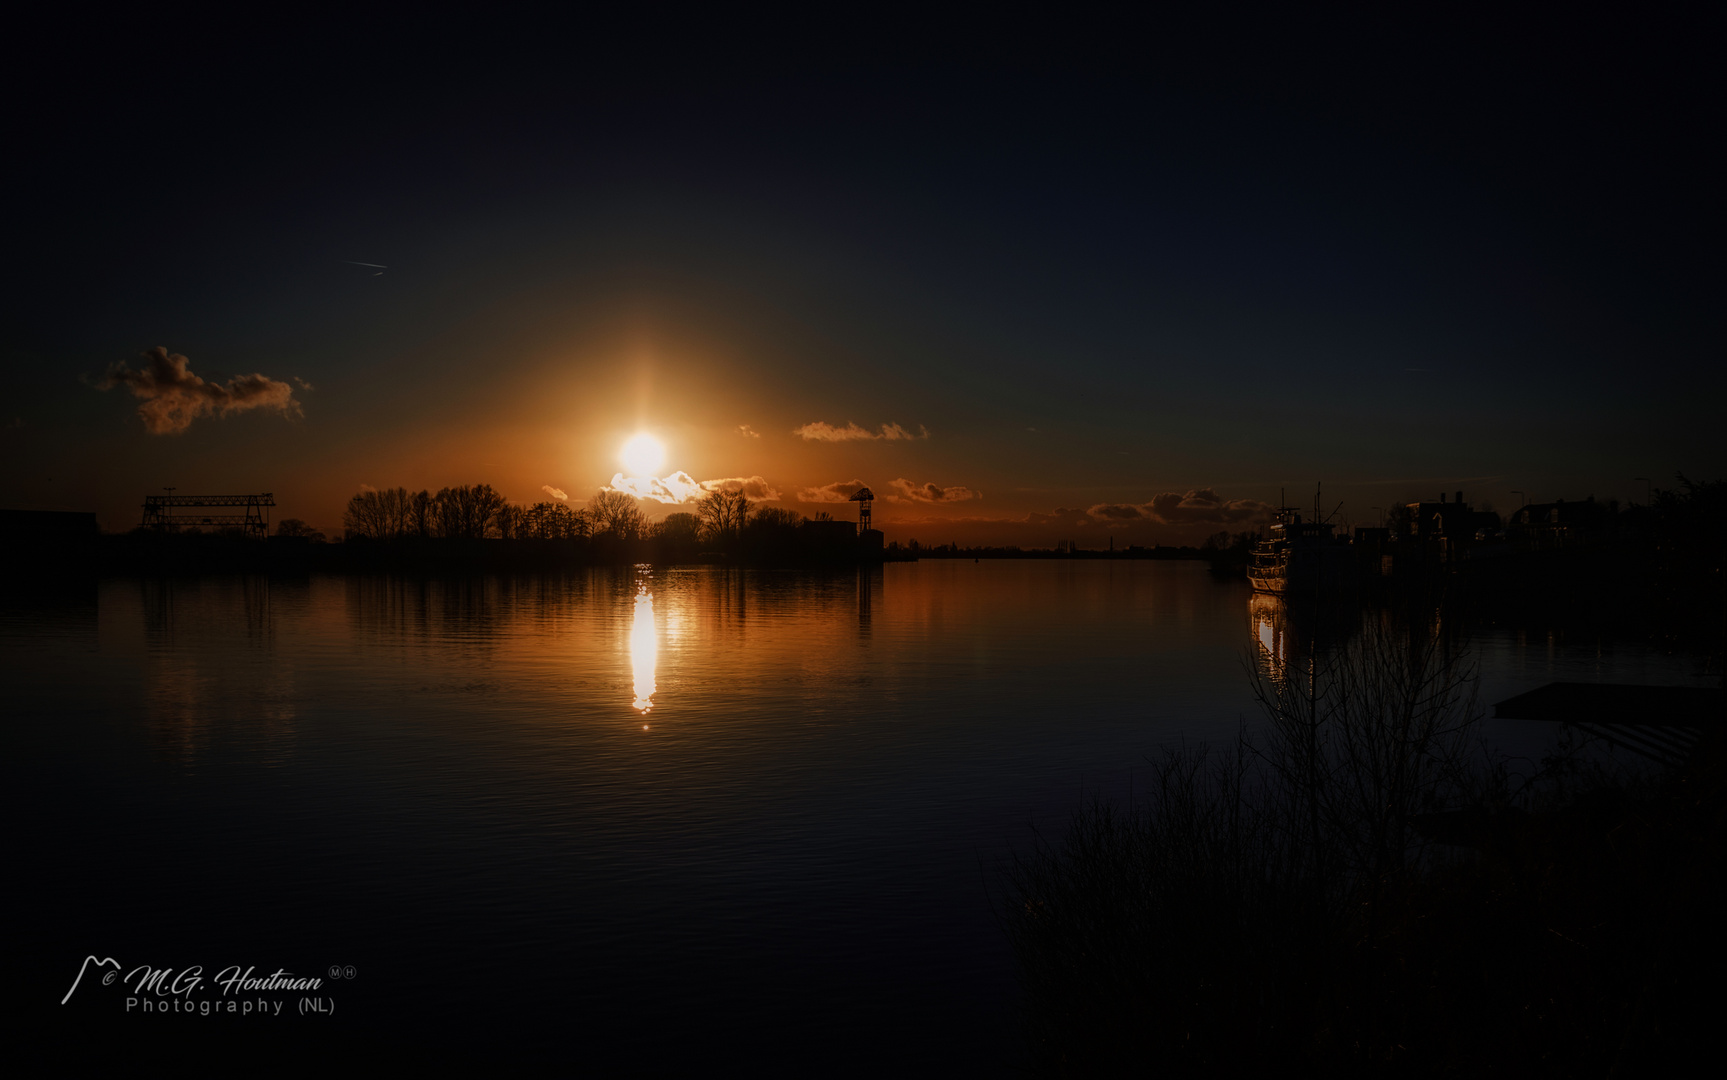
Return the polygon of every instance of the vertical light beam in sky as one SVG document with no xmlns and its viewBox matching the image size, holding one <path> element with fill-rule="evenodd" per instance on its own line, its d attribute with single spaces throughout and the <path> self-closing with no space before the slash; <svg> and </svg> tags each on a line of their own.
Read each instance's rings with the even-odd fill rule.
<svg viewBox="0 0 1727 1080">
<path fill-rule="evenodd" d="M 636 595 L 630 641 L 631 659 L 634 677 L 634 708 L 645 715 L 652 707 L 652 697 L 655 691 L 655 671 L 657 663 L 657 641 L 654 622 L 653 596 L 644 582 Z"/>
</svg>

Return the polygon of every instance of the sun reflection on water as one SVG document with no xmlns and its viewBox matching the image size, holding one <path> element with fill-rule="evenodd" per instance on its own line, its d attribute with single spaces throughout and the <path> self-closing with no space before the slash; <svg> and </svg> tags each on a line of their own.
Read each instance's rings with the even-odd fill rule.
<svg viewBox="0 0 1727 1080">
<path fill-rule="evenodd" d="M 655 674 L 658 648 L 655 630 L 653 596 L 645 583 L 640 585 L 636 596 L 630 640 L 630 649 L 634 680 L 634 708 L 645 715 L 652 708 L 652 697 L 655 692 Z"/>
</svg>

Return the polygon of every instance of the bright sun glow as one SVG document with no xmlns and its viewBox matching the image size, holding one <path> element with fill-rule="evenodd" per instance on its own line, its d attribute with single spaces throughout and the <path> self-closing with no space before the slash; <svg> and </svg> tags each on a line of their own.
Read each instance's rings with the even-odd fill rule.
<svg viewBox="0 0 1727 1080">
<path fill-rule="evenodd" d="M 619 459 L 630 475 L 638 477 L 652 476 L 663 466 L 665 459 L 665 450 L 662 444 L 649 434 L 641 433 L 630 438 L 623 446 L 620 452 Z"/>
</svg>

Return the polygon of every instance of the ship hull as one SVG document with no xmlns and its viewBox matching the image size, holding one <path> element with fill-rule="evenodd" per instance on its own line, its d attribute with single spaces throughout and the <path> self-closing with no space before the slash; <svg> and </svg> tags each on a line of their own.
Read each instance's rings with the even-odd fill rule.
<svg viewBox="0 0 1727 1080">
<path fill-rule="evenodd" d="M 1268 560 L 1248 569 L 1249 580 L 1255 592 L 1283 596 L 1309 596 L 1334 595 L 1349 591 L 1355 584 L 1351 552 L 1346 546 L 1326 545 L 1287 551 L 1274 562 Z"/>
</svg>

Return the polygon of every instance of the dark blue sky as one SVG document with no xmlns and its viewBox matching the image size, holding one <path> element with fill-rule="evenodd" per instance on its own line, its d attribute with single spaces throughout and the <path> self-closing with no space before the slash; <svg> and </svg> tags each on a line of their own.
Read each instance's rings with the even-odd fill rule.
<svg viewBox="0 0 1727 1080">
<path fill-rule="evenodd" d="M 968 539 L 1043 539 L 1020 520 L 1066 508 L 1070 533 L 1095 504 L 1147 504 L 1157 493 L 1212 487 L 1225 499 L 1270 500 L 1323 479 L 1357 521 L 1390 502 L 1464 486 L 1474 498 L 1641 497 L 1636 477 L 1721 476 L 1718 174 L 1710 150 L 1722 127 L 1715 24 L 1493 20 L 1470 25 L 1295 17 L 1279 23 L 1053 25 L 1001 11 L 973 20 L 603 25 L 491 14 L 459 22 L 350 18 L 326 24 L 37 25 L 11 80 L 6 446 L 5 503 L 95 509 L 115 528 L 154 487 L 273 489 L 302 516 L 331 526 L 358 485 L 490 483 L 525 501 L 545 482 L 585 494 L 608 479 L 618 438 L 643 425 L 668 441 L 670 466 L 703 477 L 761 476 L 796 507 L 796 492 L 840 480 L 929 482 L 980 497 L 884 507 L 887 520 L 954 519 Z M 180 434 L 148 434 L 128 397 L 80 382 L 162 344 L 211 382 L 255 372 L 304 382 L 293 418 L 265 408 L 202 417 Z M 811 443 L 791 431 L 814 421 L 928 428 L 928 439 Z M 1145 521 L 1133 535 L 1178 535 L 1216 523 Z M 388 264 L 381 279 L 343 259 Z"/>
</svg>

